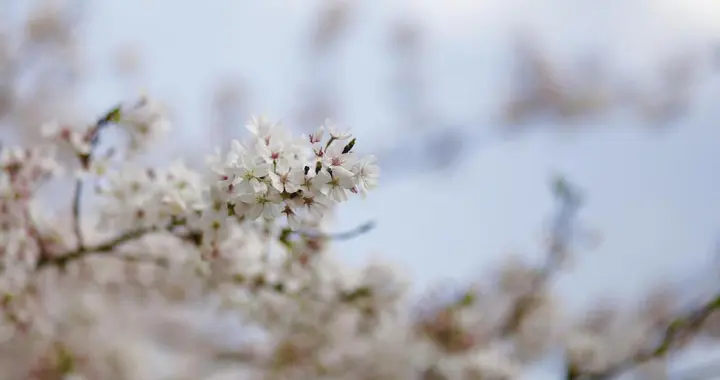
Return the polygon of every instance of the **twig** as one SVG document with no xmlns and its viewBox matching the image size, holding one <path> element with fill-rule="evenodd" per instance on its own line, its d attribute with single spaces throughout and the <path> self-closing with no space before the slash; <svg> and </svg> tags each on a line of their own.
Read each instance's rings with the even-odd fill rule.
<svg viewBox="0 0 720 380">
<path fill-rule="evenodd" d="M 44 239 L 31 215 L 30 211 L 26 208 L 24 211 L 27 222 L 27 226 L 29 235 L 35 240 L 38 247 L 40 257 L 45 257 L 48 253 L 47 246 Z"/>
<path fill-rule="evenodd" d="M 92 157 L 99 142 L 99 136 L 101 131 L 112 122 L 119 119 L 121 107 L 117 106 L 100 118 L 90 130 L 87 137 L 90 142 L 90 149 L 88 153 L 78 155 L 81 164 L 83 169 L 88 170 L 92 162 Z M 72 208 L 73 229 L 77 239 L 78 252 L 85 251 L 84 240 L 81 229 L 81 204 L 83 188 L 83 179 L 77 178 L 75 185 Z"/>
<path fill-rule="evenodd" d="M 350 230 L 336 233 L 330 233 L 314 232 L 299 230 L 293 232 L 309 238 L 332 240 L 347 240 L 352 239 L 358 236 L 366 233 L 375 228 L 376 222 L 372 220 L 366 222 L 361 225 Z"/>
<path fill-rule="evenodd" d="M 546 261 L 534 276 L 527 290 L 515 300 L 506 318 L 500 328 L 499 333 L 500 337 L 507 337 L 513 334 L 520 326 L 526 316 L 536 308 L 536 298 L 537 294 L 561 267 L 563 254 L 565 255 L 572 237 L 572 223 L 581 204 L 579 190 L 572 188 L 564 179 L 558 178 L 553 185 L 553 190 L 559 203 L 559 209 L 555 217 L 552 228 L 552 240 L 546 256 Z"/>
</svg>

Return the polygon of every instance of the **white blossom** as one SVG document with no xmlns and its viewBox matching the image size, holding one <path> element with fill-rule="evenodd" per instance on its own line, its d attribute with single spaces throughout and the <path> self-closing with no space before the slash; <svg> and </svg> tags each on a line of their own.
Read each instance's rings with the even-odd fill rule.
<svg viewBox="0 0 720 380">
<path fill-rule="evenodd" d="M 318 173 L 314 181 L 316 192 L 327 195 L 337 202 L 341 202 L 348 199 L 348 191 L 355 187 L 355 179 L 352 172 L 340 166 L 331 169 L 322 171 Z"/>
<path fill-rule="evenodd" d="M 343 131 L 338 128 L 336 124 L 333 123 L 330 119 L 326 119 L 323 128 L 328 131 L 328 133 L 331 137 L 331 139 L 338 140 L 345 140 L 349 139 L 352 135 L 349 131 Z"/>
<path fill-rule="evenodd" d="M 287 164 L 279 164 L 275 171 L 268 173 L 273 187 L 279 192 L 294 193 L 300 190 L 300 187 L 304 180 L 303 168 L 298 166 L 292 167 Z"/>
<path fill-rule="evenodd" d="M 375 158 L 373 155 L 365 157 L 353 165 L 352 170 L 356 178 L 358 185 L 358 190 L 363 197 L 367 196 L 368 191 L 375 189 L 378 185 L 378 180 L 380 172 L 379 167 L 374 164 Z"/>
<path fill-rule="evenodd" d="M 363 197 L 378 186 L 380 171 L 373 156 L 359 156 L 354 149 L 358 140 L 328 121 L 310 135 L 296 138 L 282 124 L 255 117 L 246 126 L 251 135 L 243 140 L 231 140 L 226 151 L 218 149 L 206 161 L 205 170 L 195 171 L 178 160 L 166 167 L 144 167 L 125 154 L 120 160 L 95 152 L 94 140 L 107 128 L 118 127 L 130 136 L 130 150 L 145 148 L 168 127 L 160 107 L 148 97 L 121 107 L 80 131 L 52 122 L 44 128 L 51 146 L 4 147 L 0 153 L 0 315 L 0 379 L 65 379 L 69 380 L 242 379 L 518 379 L 534 357 L 557 350 L 564 352 L 566 370 L 589 376 L 642 357 L 666 331 L 655 326 L 667 318 L 614 318 L 576 326 L 562 322 L 557 301 L 546 284 L 536 281 L 537 267 L 526 264 L 509 266 L 488 290 L 482 283 L 419 301 L 420 311 L 411 306 L 411 285 L 398 268 L 381 261 L 351 266 L 335 254 L 333 241 L 353 234 L 326 231 L 336 206 L 358 193 Z M 70 200 L 71 215 L 51 215 L 38 199 L 37 190 L 62 172 L 54 155 L 55 147 L 69 144 L 82 165 L 77 189 L 97 185 L 97 199 Z"/>
<path fill-rule="evenodd" d="M 91 142 L 87 137 L 87 131 L 82 131 L 70 126 L 63 125 L 56 121 L 55 121 L 44 124 L 41 131 L 44 137 L 53 140 L 67 143 L 73 150 L 76 154 L 88 154 L 91 149 Z"/>
<path fill-rule="evenodd" d="M 138 101 L 124 105 L 119 109 L 119 115 L 118 124 L 127 130 L 130 140 L 130 147 L 131 151 L 144 151 L 154 142 L 170 130 L 170 124 L 165 116 L 164 107 L 156 101 L 146 96 L 142 96 Z"/>
</svg>

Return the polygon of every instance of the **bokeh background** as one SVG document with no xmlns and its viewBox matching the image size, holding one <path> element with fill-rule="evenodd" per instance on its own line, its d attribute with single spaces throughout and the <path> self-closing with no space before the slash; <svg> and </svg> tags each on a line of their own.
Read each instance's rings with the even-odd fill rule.
<svg viewBox="0 0 720 380">
<path fill-rule="evenodd" d="M 169 139 L 146 159 L 162 162 L 182 154 L 191 166 L 200 167 L 207 152 L 245 134 L 245 119 L 262 113 L 302 133 L 312 130 L 328 117 L 356 133 L 359 151 L 378 154 L 383 172 L 382 187 L 366 200 L 353 200 L 339 211 L 337 230 L 348 229 L 372 219 L 379 223 L 372 232 L 338 245 L 339 254 L 353 264 L 384 257 L 396 262 L 414 281 L 417 292 L 440 282 L 462 283 L 478 278 L 512 255 L 538 260 L 553 204 L 548 181 L 559 172 L 583 189 L 586 201 L 579 224 L 586 238 L 569 271 L 555 280 L 570 309 L 582 309 L 604 297 L 632 302 L 657 286 L 681 289 L 689 303 L 715 290 L 720 266 L 717 247 L 720 229 L 720 106 L 720 3 L 706 0 L 262 0 L 224 0 L 24 1 L 0 0 L 0 135 L 9 142 L 37 140 L 40 125 L 49 119 L 91 120 L 119 101 L 133 98 L 142 89 L 170 106 L 175 129 Z M 714 359 L 709 352 L 691 354 L 677 362 L 677 373 Z"/>
</svg>

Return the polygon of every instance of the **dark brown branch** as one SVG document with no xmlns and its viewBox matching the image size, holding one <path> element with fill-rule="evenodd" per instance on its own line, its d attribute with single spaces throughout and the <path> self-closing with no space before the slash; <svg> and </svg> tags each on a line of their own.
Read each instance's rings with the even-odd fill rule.
<svg viewBox="0 0 720 380">
<path fill-rule="evenodd" d="M 48 256 L 42 257 L 37 261 L 36 270 L 40 270 L 44 267 L 51 266 L 65 267 L 69 262 L 80 259 L 91 254 L 98 254 L 110 252 L 120 245 L 139 238 L 152 231 L 152 229 L 139 229 L 137 230 L 129 231 L 112 239 L 94 246 L 91 246 L 60 254 L 49 257 Z"/>
</svg>

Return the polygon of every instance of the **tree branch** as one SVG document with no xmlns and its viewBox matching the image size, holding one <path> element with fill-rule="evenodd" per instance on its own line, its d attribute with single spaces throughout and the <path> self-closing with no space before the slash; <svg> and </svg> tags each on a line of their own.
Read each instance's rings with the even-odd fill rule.
<svg viewBox="0 0 720 380">
<path fill-rule="evenodd" d="M 553 221 L 550 247 L 546 254 L 546 259 L 542 267 L 538 269 L 533 278 L 528 289 L 516 299 L 511 308 L 499 331 L 499 337 L 509 337 L 519 328 L 526 316 L 530 314 L 537 306 L 537 294 L 544 288 L 546 284 L 561 267 L 563 256 L 567 254 L 572 236 L 572 226 L 581 203 L 581 197 L 578 189 L 574 188 L 562 178 L 556 178 L 553 184 L 553 191 L 558 203 L 558 210 Z"/>
<path fill-rule="evenodd" d="M 717 294 L 706 303 L 673 320 L 665 330 L 661 340 L 653 348 L 639 352 L 623 361 L 599 373 L 584 373 L 578 369 L 568 368 L 566 380 L 606 380 L 611 379 L 642 364 L 664 357 L 673 350 L 681 346 L 697 333 L 704 323 L 715 311 L 720 310 L 720 294 Z"/>
<path fill-rule="evenodd" d="M 36 264 L 36 270 L 49 266 L 56 266 L 63 267 L 72 261 L 77 260 L 89 255 L 107 253 L 112 251 L 122 244 L 138 239 L 149 233 L 161 231 L 172 231 L 173 229 L 184 225 L 185 220 L 181 219 L 176 219 L 164 228 L 152 227 L 135 229 L 124 233 L 114 238 L 99 244 L 62 253 L 57 255 L 41 257 Z M 182 240 L 187 237 L 181 235 L 175 235 Z M 190 231 L 191 235 L 196 232 Z"/>
<path fill-rule="evenodd" d="M 48 256 L 42 257 L 38 261 L 36 265 L 36 271 L 48 266 L 65 267 L 69 262 L 80 259 L 86 256 L 93 254 L 105 253 L 110 252 L 120 245 L 139 238 L 152 231 L 152 229 L 139 229 L 137 230 L 129 231 L 112 239 L 94 246 L 79 248 L 76 250 L 49 257 Z"/>
<path fill-rule="evenodd" d="M 349 240 L 368 232 L 373 229 L 376 225 L 375 221 L 370 220 L 366 222 L 361 225 L 350 230 L 336 233 L 328 233 L 316 232 L 304 231 L 300 230 L 295 232 L 303 236 L 311 238 L 323 239 L 332 240 Z"/>
<path fill-rule="evenodd" d="M 84 154 L 77 154 L 83 169 L 88 170 L 92 162 L 92 157 L 99 142 L 99 136 L 101 131 L 112 122 L 119 120 L 121 109 L 119 105 L 100 118 L 88 132 L 87 138 L 90 142 L 90 149 L 88 153 Z M 81 252 L 85 250 L 84 241 L 81 225 L 81 204 L 83 188 L 83 180 L 79 177 L 75 184 L 72 207 L 72 216 L 73 230 L 76 236 L 78 251 Z"/>
</svg>

